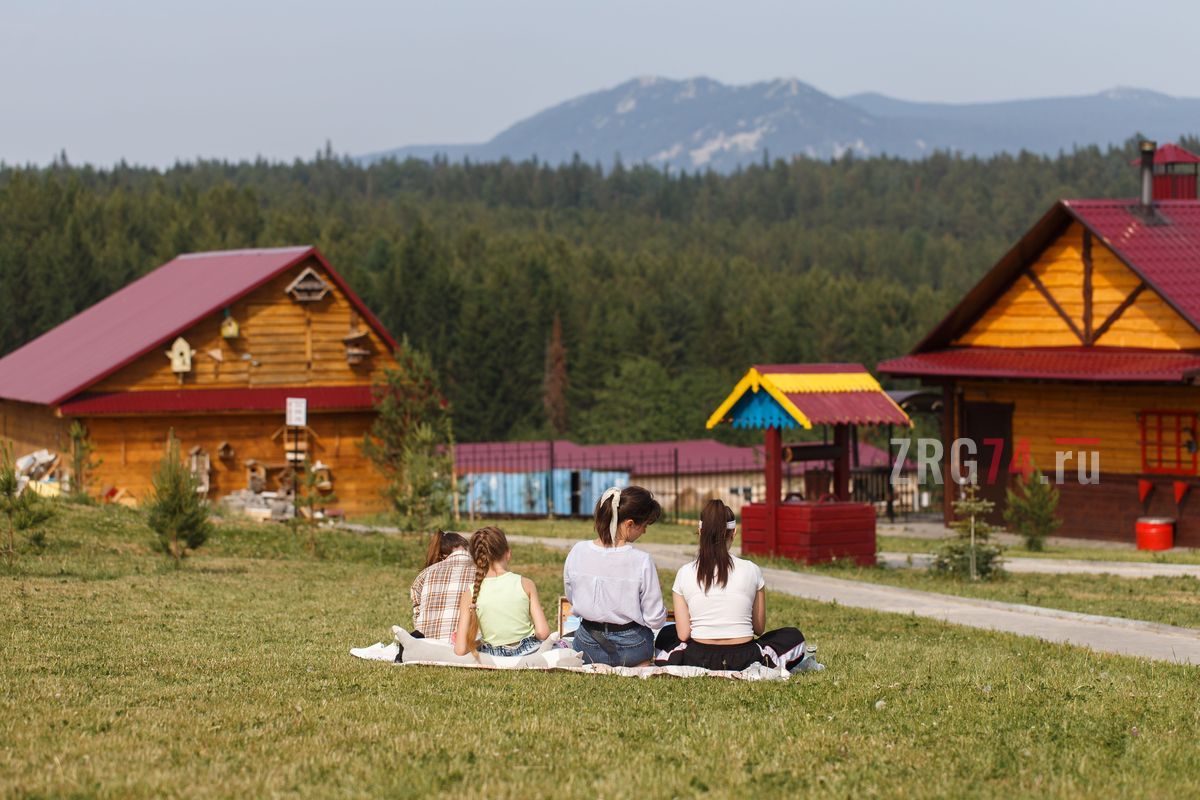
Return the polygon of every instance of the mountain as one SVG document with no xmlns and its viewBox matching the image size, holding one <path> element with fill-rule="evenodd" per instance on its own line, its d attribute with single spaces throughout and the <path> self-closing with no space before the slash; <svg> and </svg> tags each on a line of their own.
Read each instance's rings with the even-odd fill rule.
<svg viewBox="0 0 1200 800">
<path fill-rule="evenodd" d="M 940 149 L 981 156 L 1024 150 L 1049 154 L 1076 146 L 1118 144 L 1139 132 L 1164 141 L 1200 131 L 1200 99 L 1179 98 L 1141 89 L 1116 88 L 1095 95 L 963 104 L 909 102 L 870 92 L 837 99 L 793 78 L 733 87 L 704 77 L 681 81 L 646 77 L 572 99 L 522 120 L 482 144 L 410 146 L 363 156 L 363 161 L 443 155 L 452 160 L 538 159 L 550 163 L 570 161 L 576 153 L 586 162 L 647 163 L 672 169 L 730 171 L 763 158 L 764 151 L 772 157 L 837 158 L 848 152 L 864 156 L 885 154 L 917 159 Z"/>
</svg>

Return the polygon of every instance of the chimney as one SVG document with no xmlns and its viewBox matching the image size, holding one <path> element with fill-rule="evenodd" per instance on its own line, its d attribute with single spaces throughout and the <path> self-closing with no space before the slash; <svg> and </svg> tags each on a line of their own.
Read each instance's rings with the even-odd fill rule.
<svg viewBox="0 0 1200 800">
<path fill-rule="evenodd" d="M 1152 207 L 1154 198 L 1153 194 L 1154 176 L 1154 158 L 1157 147 L 1154 141 L 1142 141 L 1140 147 L 1140 160 L 1141 186 L 1140 203 L 1144 210 L 1148 210 Z"/>
</svg>

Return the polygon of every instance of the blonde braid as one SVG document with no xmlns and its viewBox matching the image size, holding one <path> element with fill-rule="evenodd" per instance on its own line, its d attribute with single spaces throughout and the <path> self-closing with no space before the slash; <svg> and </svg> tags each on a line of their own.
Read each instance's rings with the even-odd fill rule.
<svg viewBox="0 0 1200 800">
<path fill-rule="evenodd" d="M 467 644 L 470 652 L 476 652 L 476 642 L 479 632 L 479 621 L 476 607 L 482 584 L 493 562 L 502 558 L 508 549 L 506 537 L 500 529 L 489 526 L 475 532 L 470 540 L 469 549 L 476 568 L 476 573 L 472 591 L 471 613 L 467 636 Z"/>
</svg>

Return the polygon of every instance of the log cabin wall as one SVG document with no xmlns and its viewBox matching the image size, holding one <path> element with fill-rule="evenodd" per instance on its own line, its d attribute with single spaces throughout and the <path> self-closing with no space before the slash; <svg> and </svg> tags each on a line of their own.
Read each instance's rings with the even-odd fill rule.
<svg viewBox="0 0 1200 800">
<path fill-rule="evenodd" d="M 92 486 L 123 489 L 140 503 L 151 493 L 151 476 L 161 460 L 168 432 L 173 429 L 185 456 L 194 447 L 199 446 L 211 457 L 210 500 L 247 487 L 246 461 L 253 459 L 277 470 L 285 465 L 283 433 L 271 438 L 283 425 L 282 409 L 279 414 L 218 414 L 199 416 L 174 416 L 90 418 L 86 420 L 97 457 L 104 460 L 93 473 Z M 309 455 L 314 462 L 320 460 L 330 467 L 337 501 L 329 504 L 352 516 L 383 511 L 384 479 L 362 451 L 361 443 L 375 416 L 371 412 L 309 413 Z M 233 452 L 228 459 L 218 457 L 222 444 L 228 444 Z"/>
<path fill-rule="evenodd" d="M 0 439 L 12 441 L 14 457 L 19 457 L 36 450 L 44 448 L 65 457 L 70 450 L 70 439 L 68 433 L 70 421 L 55 416 L 53 410 L 46 406 L 0 399 Z"/>
<path fill-rule="evenodd" d="M 1031 347 L 1096 346 L 1174 350 L 1200 348 L 1200 333 L 1151 289 L 1138 289 L 1141 279 L 1078 223 L 1074 221 L 1030 266 L 999 299 L 995 301 L 965 333 L 952 343 L 957 346 Z M 1136 292 L 1131 304 L 1124 303 Z M 1090 296 L 1084 287 L 1090 285 Z"/>
<path fill-rule="evenodd" d="M 1127 384 L 1084 384 L 986 381 L 962 381 L 960 402 L 1005 403 L 1013 405 L 1012 430 L 1015 443 L 1028 442 L 1031 460 L 1047 474 L 1053 477 L 1057 450 L 1097 450 L 1100 455 L 1100 485 L 1079 485 L 1075 459 L 1066 462 L 1059 511 L 1064 522 L 1061 535 L 1133 541 L 1136 517 L 1151 514 L 1178 518 L 1177 541 L 1180 545 L 1200 546 L 1200 500 L 1187 495 L 1181 504 L 1174 503 L 1173 482 L 1183 481 L 1200 485 L 1196 475 L 1150 474 L 1145 470 L 1142 455 L 1142 433 L 1139 413 L 1157 410 L 1200 412 L 1200 386 L 1131 386 Z M 1150 480 L 1155 488 L 1144 505 L 1138 498 L 1137 479 Z M 1057 444 L 1055 438 L 1099 438 L 1099 445 Z M 984 449 L 979 457 L 981 472 L 985 472 L 990 451 Z M 1008 443 L 1002 464 L 1007 468 L 1014 443 Z"/>
<path fill-rule="evenodd" d="M 231 304 L 230 314 L 240 327 L 238 338 L 222 338 L 219 328 L 226 315 L 216 312 L 180 334 L 195 351 L 190 372 L 184 374 L 182 384 L 165 354 L 169 341 L 90 387 L 88 392 L 111 392 L 287 386 L 338 386 L 370 383 L 395 362 L 387 343 L 356 314 L 350 303 L 315 260 L 307 260 Z M 294 302 L 284 290 L 306 267 L 316 270 L 331 289 L 321 301 L 306 303 Z M 354 330 L 366 332 L 365 343 L 372 354 L 357 365 L 348 364 L 343 339 Z M 220 353 L 219 362 L 210 352 Z"/>
</svg>

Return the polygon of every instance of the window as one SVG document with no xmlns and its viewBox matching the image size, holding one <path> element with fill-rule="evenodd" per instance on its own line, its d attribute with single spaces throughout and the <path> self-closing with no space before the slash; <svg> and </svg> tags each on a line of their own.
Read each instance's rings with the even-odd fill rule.
<svg viewBox="0 0 1200 800">
<path fill-rule="evenodd" d="M 1148 473 L 1183 475 L 1194 475 L 1197 471 L 1197 416 L 1195 412 L 1172 410 L 1150 410 L 1140 412 L 1142 460 L 1143 470 Z"/>
</svg>

